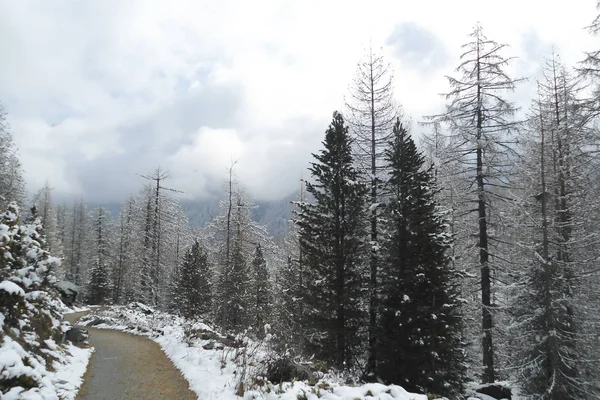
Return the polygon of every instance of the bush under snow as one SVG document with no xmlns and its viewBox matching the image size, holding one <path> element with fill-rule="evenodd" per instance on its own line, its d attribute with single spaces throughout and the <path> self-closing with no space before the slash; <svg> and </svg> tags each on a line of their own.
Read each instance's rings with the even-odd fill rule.
<svg viewBox="0 0 600 400">
<path fill-rule="evenodd" d="M 91 353 L 91 349 L 80 349 L 70 344 L 62 344 L 62 337 L 70 325 L 62 322 L 62 313 L 68 310 L 60 300 L 52 285 L 56 281 L 51 271 L 58 266 L 60 261 L 52 256 L 43 248 L 38 219 L 28 224 L 21 224 L 18 207 L 12 202 L 6 212 L 0 215 L 0 398 L 7 400 L 17 399 L 36 400 L 70 399 L 74 398 Z"/>
</svg>

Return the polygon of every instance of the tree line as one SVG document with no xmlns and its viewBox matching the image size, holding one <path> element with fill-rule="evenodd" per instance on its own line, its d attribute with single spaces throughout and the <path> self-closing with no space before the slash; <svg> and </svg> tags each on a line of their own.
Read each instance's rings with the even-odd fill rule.
<svg viewBox="0 0 600 400">
<path fill-rule="evenodd" d="M 235 179 L 235 162 L 229 168 L 219 213 L 203 230 L 192 232 L 172 189 L 163 185 L 169 175 L 159 169 L 145 177 L 149 182 L 125 202 L 116 220 L 102 206 L 89 211 L 82 199 L 70 207 L 53 204 L 48 185 L 33 200 L 48 250 L 62 259 L 61 276 L 85 288 L 85 295 L 91 304 L 142 302 L 192 318 L 206 318 L 226 331 L 263 337 L 268 330 L 274 333 L 280 351 L 298 358 L 312 358 L 365 379 L 401 384 L 406 390 L 460 397 L 468 379 L 489 383 L 506 379 L 516 382 L 524 394 L 541 399 L 596 399 L 598 376 L 598 282 L 598 161 L 599 52 L 590 52 L 575 70 L 562 65 L 558 54 L 550 54 L 537 80 L 537 94 L 524 114 L 509 100 L 511 92 L 524 80 L 507 73 L 512 58 L 505 56 L 506 46 L 486 38 L 481 27 L 476 25 L 463 49 L 455 76 L 448 77 L 445 111 L 424 118 L 423 126 L 431 128 L 417 145 L 393 92 L 392 72 L 382 57 L 370 51 L 359 64 L 344 112 L 335 112 L 309 170 L 310 178 L 302 182 L 287 235 L 279 245 L 250 215 L 255 203 Z M 0 190 L 4 209 L 11 198 L 24 202 L 23 180 L 8 129 L 2 123 Z M 598 17 L 589 28 L 596 34 L 600 25 Z"/>
</svg>

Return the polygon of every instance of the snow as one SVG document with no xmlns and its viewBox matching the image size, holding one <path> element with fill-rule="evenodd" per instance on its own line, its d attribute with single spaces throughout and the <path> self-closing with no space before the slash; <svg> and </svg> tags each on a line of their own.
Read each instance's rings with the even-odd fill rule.
<svg viewBox="0 0 600 400">
<path fill-rule="evenodd" d="M 16 284 L 10 281 L 6 280 L 5 280 L 1 282 L 0 283 L 0 290 L 4 290 L 10 294 L 17 294 L 23 297 L 25 293 L 23 289 Z"/>
<path fill-rule="evenodd" d="M 65 347 L 68 354 L 64 359 L 64 363 L 54 363 L 55 372 L 51 375 L 51 379 L 54 383 L 55 389 L 57 394 L 61 400 L 74 400 L 80 387 L 83 382 L 83 377 L 86 371 L 89 360 L 94 350 L 93 348 L 80 348 L 70 344 Z"/>
<path fill-rule="evenodd" d="M 427 396 L 407 392 L 401 386 L 376 384 L 367 384 L 360 386 L 350 386 L 342 384 L 342 379 L 332 375 L 323 374 L 317 382 L 284 382 L 280 384 L 265 383 L 257 386 L 256 382 L 264 369 L 262 362 L 266 359 L 269 349 L 269 340 L 259 342 L 240 336 L 236 337 L 244 344 L 241 348 L 221 347 L 216 345 L 211 349 L 204 349 L 203 346 L 219 343 L 209 339 L 202 339 L 202 332 L 221 337 L 204 322 L 190 321 L 157 311 L 138 303 L 133 303 L 128 307 L 113 307 L 107 310 L 96 310 L 82 319 L 80 323 L 103 319 L 104 323 L 94 325 L 94 328 L 119 330 L 145 336 L 157 342 L 190 384 L 190 389 L 196 393 L 199 399 L 224 400 L 297 400 L 301 398 L 331 400 L 427 400 Z M 240 399 L 235 393 L 241 378 L 246 392 Z"/>
</svg>

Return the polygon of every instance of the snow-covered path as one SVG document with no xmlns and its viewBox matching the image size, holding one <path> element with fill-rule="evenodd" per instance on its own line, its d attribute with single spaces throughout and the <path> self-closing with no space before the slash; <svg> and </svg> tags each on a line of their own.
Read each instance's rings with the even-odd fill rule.
<svg viewBox="0 0 600 400">
<path fill-rule="evenodd" d="M 90 343 L 95 349 L 83 384 L 77 398 L 82 400 L 119 399 L 197 399 L 196 395 L 189 389 L 189 385 L 172 363 L 165 355 L 158 344 L 146 338 L 116 331 L 89 328 L 90 338 Z M 66 315 L 67 320 L 73 322 L 85 313 Z"/>
</svg>

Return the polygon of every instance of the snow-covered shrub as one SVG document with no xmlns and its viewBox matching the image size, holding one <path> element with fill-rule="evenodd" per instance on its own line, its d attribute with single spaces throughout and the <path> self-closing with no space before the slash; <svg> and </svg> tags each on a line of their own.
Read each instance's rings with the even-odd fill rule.
<svg viewBox="0 0 600 400">
<path fill-rule="evenodd" d="M 55 368 L 54 363 L 65 359 L 65 354 L 59 347 L 66 326 L 61 323 L 64 305 L 59 299 L 58 293 L 52 285 L 55 281 L 52 271 L 60 265 L 60 261 L 52 256 L 45 250 L 39 221 L 36 217 L 29 223 L 21 223 L 19 208 L 15 203 L 10 203 L 7 210 L 0 215 L 0 397 L 8 399 L 49 399 L 58 398 L 56 389 L 50 377 Z"/>
</svg>

